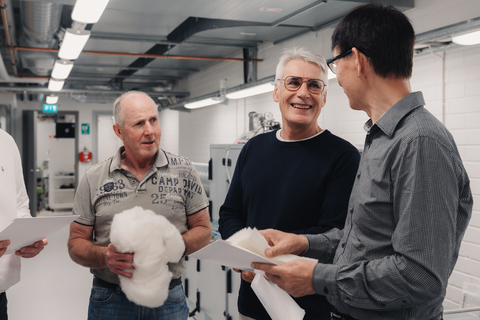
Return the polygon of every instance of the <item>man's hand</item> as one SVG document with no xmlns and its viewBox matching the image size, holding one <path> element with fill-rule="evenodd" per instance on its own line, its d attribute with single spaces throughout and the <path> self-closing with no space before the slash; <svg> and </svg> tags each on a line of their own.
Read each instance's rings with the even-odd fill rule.
<svg viewBox="0 0 480 320">
<path fill-rule="evenodd" d="M 15 255 L 19 256 L 23 258 L 32 258 L 36 256 L 43 250 L 46 245 L 48 245 L 48 241 L 47 238 L 43 238 L 45 239 L 40 240 L 29 246 L 23 247 L 15 252 Z"/>
<path fill-rule="evenodd" d="M 269 264 L 256 263 L 252 263 L 252 268 L 265 271 L 265 276 L 279 287 L 294 297 L 300 297 L 308 295 L 315 294 L 312 282 L 313 271 L 317 263 L 311 261 L 300 259 L 296 259 L 287 263 L 277 266 Z"/>
<path fill-rule="evenodd" d="M 293 254 L 300 255 L 308 249 L 308 241 L 305 236 L 288 233 L 272 229 L 267 229 L 265 230 L 261 230 L 259 231 L 266 239 L 271 248 L 266 249 L 265 253 L 267 257 L 273 257 L 282 254 Z"/>
<path fill-rule="evenodd" d="M 108 267 L 112 272 L 125 277 L 130 278 L 132 277 L 132 273 L 127 271 L 134 269 L 133 262 L 133 253 L 124 253 L 118 252 L 114 245 L 110 243 L 107 248 L 106 255 L 105 254 L 106 259 L 106 263 Z"/>
<path fill-rule="evenodd" d="M 241 273 L 242 279 L 247 282 L 251 283 L 253 280 L 256 274 L 256 273 L 251 272 L 243 270 L 241 270 L 233 268 L 234 271 L 238 273 Z"/>
<path fill-rule="evenodd" d="M 10 241 L 8 240 L 3 240 L 5 241 L 0 241 L 0 257 L 3 256 L 3 255 L 6 251 L 8 246 L 10 245 Z"/>
</svg>

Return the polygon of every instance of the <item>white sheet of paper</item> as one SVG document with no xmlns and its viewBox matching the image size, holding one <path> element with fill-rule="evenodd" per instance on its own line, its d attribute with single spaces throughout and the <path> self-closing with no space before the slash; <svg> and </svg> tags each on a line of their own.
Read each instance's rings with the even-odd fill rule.
<svg viewBox="0 0 480 320">
<path fill-rule="evenodd" d="M 305 259 L 311 261 L 318 262 L 317 260 L 305 257 L 290 255 L 283 255 L 270 259 L 240 247 L 234 245 L 224 240 L 216 240 L 216 241 L 190 255 L 190 257 L 230 267 L 247 271 L 260 273 L 263 274 L 263 271 L 251 269 L 251 263 L 256 262 L 278 265 L 294 259 Z M 280 260 L 279 257 L 285 258 Z"/>
<path fill-rule="evenodd" d="M 216 240 L 216 241 L 190 255 L 190 257 L 234 268 L 253 272 L 254 271 L 251 267 L 251 263 L 256 262 L 272 264 L 276 264 L 266 258 L 242 248 L 233 245 L 224 240 Z"/>
<path fill-rule="evenodd" d="M 17 218 L 8 226 L 0 232 L 0 241 L 5 240 L 10 240 L 10 244 L 5 254 L 13 253 L 23 247 L 31 245 L 36 242 L 45 238 L 49 235 L 59 230 L 69 224 L 80 216 L 76 215 L 68 215 L 66 216 L 50 216 L 26 218 Z"/>
<path fill-rule="evenodd" d="M 263 277 L 263 275 L 257 274 L 252 282 L 251 287 L 272 319 L 275 320 L 302 320 L 305 314 L 304 310 L 300 308 L 293 298 L 287 293 L 281 289 L 275 284 L 268 280 Z"/>
</svg>

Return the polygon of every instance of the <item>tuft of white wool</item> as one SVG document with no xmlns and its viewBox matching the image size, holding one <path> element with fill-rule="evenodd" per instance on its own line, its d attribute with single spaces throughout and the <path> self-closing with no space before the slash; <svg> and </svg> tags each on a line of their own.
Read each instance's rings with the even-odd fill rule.
<svg viewBox="0 0 480 320">
<path fill-rule="evenodd" d="M 114 216 L 111 227 L 110 240 L 119 252 L 127 253 L 134 253 L 132 278 L 119 276 L 122 290 L 130 301 L 143 306 L 154 308 L 161 306 L 167 298 L 172 274 L 168 269 L 167 262 L 178 262 L 182 257 L 185 248 L 183 240 L 177 228 L 164 217 L 153 212 L 137 206 Z"/>
</svg>

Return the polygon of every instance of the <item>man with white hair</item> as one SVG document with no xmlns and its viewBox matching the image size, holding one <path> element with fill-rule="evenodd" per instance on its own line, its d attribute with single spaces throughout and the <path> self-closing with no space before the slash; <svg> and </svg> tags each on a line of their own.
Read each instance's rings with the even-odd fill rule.
<svg viewBox="0 0 480 320">
<path fill-rule="evenodd" d="M 134 265 L 134 253 L 119 253 L 109 239 L 111 222 L 116 214 L 136 206 L 151 210 L 164 217 L 178 229 L 182 236 L 186 248 L 184 256 L 194 252 L 207 245 L 211 237 L 211 227 L 207 208 L 209 204 L 198 175 L 190 161 L 183 157 L 172 154 L 159 148 L 161 132 L 157 107 L 152 99 L 146 93 L 132 91 L 124 94 L 114 103 L 114 131 L 124 144 L 114 156 L 88 169 L 78 187 L 74 202 L 73 213 L 81 216 L 71 224 L 68 248 L 72 260 L 81 265 L 90 268 L 94 276 L 88 315 L 89 320 L 124 319 L 164 319 L 187 320 L 189 312 L 180 278 L 185 269 L 183 259 L 175 263 L 168 263 L 169 270 L 173 275 L 169 288 L 168 298 L 162 306 L 155 308 L 144 307 L 129 301 L 119 286 L 119 275 L 131 278 Z"/>
<path fill-rule="evenodd" d="M 301 48 L 292 48 L 283 54 L 277 66 L 273 100 L 278 103 L 281 110 L 283 129 L 253 137 L 242 149 L 225 202 L 220 210 L 219 230 L 224 240 L 245 227 L 254 227 L 260 230 L 270 228 L 300 234 L 318 234 L 334 228 L 343 228 L 347 210 L 347 204 L 360 158 L 359 153 L 350 143 L 321 128 L 318 124 L 318 117 L 326 102 L 327 65 L 324 58 L 320 55 Z M 239 294 L 238 306 L 241 319 L 253 319 L 259 320 L 271 319 L 249 286 L 255 274 L 242 270 L 242 282 Z M 294 300 L 306 311 L 305 319 L 329 319 L 331 309 L 325 298 L 313 295 Z"/>
</svg>

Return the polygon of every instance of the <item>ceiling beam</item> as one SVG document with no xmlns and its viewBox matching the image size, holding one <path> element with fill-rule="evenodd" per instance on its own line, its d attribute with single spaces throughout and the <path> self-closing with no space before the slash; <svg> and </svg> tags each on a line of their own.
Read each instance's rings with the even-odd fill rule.
<svg viewBox="0 0 480 320">
<path fill-rule="evenodd" d="M 180 68 L 168 67 L 143 67 L 145 68 L 137 67 L 127 67 L 130 69 L 140 69 L 144 70 L 163 71 L 167 71 L 186 72 L 190 73 L 191 72 L 200 72 L 200 70 L 195 68 L 184 68 L 178 67 Z M 124 69 L 125 67 L 126 66 L 120 65 L 116 65 L 94 64 L 75 64 L 75 68 L 92 68 L 113 69 Z"/>
<path fill-rule="evenodd" d="M 179 43 L 173 41 L 169 41 L 164 37 L 159 37 L 149 36 L 141 34 L 122 34 L 116 33 L 96 32 L 92 32 L 90 39 L 105 40 L 116 41 L 141 42 L 145 42 L 168 45 L 179 45 Z M 210 46 L 233 47 L 256 47 L 258 43 L 263 43 L 259 40 L 257 41 L 250 41 L 226 39 L 202 38 L 199 38 L 191 40 L 186 40 L 181 43 L 182 46 Z"/>
<path fill-rule="evenodd" d="M 42 93 L 53 94 L 48 88 L 40 87 L 16 87 L 0 86 L 0 92 L 7 92 L 20 93 L 25 91 L 29 93 Z M 63 88 L 61 92 L 58 92 L 58 94 L 79 93 L 92 93 L 114 95 L 120 95 L 126 92 L 119 90 L 107 90 L 85 89 L 75 89 Z M 188 96 L 191 94 L 188 92 L 174 92 L 172 91 L 166 92 L 148 91 L 147 94 L 154 97 L 161 96 Z"/>
</svg>

